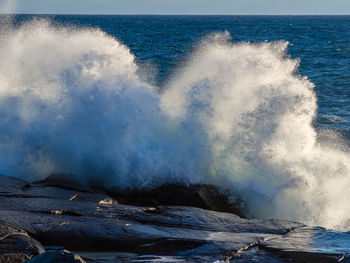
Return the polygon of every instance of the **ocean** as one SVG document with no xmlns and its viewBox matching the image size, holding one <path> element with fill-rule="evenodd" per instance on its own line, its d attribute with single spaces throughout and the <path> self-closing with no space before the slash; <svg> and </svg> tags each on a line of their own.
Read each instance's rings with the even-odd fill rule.
<svg viewBox="0 0 350 263">
<path fill-rule="evenodd" d="M 348 190 L 350 183 L 350 16 L 194 16 L 98 15 L 17 15 L 13 17 L 2 17 L 0 49 L 0 173 L 34 181 L 55 173 L 69 174 L 79 182 L 119 188 L 152 187 L 166 182 L 203 183 L 214 184 L 241 196 L 246 203 L 250 216 L 287 219 L 344 230 L 350 229 L 350 207 Z"/>
</svg>

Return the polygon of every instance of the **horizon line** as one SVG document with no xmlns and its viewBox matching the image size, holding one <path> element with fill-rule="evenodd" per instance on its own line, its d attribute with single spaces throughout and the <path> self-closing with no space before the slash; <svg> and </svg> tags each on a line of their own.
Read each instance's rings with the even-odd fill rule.
<svg viewBox="0 0 350 263">
<path fill-rule="evenodd" d="M 291 14 L 201 14 L 193 13 L 195 14 L 187 13 L 182 14 L 152 13 L 26 13 L 23 12 L 19 13 L 0 13 L 0 15 L 88 15 L 95 16 L 99 15 L 112 16 L 163 16 L 350 16 L 350 14 L 297 14 L 299 13 Z"/>
</svg>

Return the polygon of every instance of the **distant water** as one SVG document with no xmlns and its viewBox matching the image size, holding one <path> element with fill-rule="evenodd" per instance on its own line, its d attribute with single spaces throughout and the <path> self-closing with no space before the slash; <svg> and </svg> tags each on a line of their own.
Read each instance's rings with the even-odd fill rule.
<svg viewBox="0 0 350 263">
<path fill-rule="evenodd" d="M 282 218 L 344 229 L 350 227 L 350 152 L 350 16 L 86 16 L 58 15 L 52 16 L 14 16 L 10 25 L 2 24 L 0 44 L 0 173 L 36 180 L 54 172 L 70 174 L 82 183 L 99 184 L 108 187 L 148 187 L 171 181 L 213 183 L 239 193 L 245 200 L 251 215 Z"/>
</svg>

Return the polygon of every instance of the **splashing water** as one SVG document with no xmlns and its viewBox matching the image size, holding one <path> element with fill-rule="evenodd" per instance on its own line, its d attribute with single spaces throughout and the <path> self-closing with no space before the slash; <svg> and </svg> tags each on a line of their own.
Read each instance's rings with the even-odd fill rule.
<svg viewBox="0 0 350 263">
<path fill-rule="evenodd" d="M 174 76 L 161 94 L 153 87 L 143 81 L 138 74 L 139 70 L 129 49 L 115 39 L 96 29 L 79 29 L 55 26 L 44 20 L 34 20 L 4 34 L 0 40 L 0 173 L 33 180 L 41 179 L 52 173 L 73 174 L 81 183 L 103 185 L 107 187 L 152 187 L 166 182 L 211 183 L 224 187 L 229 187 L 244 198 L 252 216 L 283 218 L 331 227 L 346 229 L 350 218 L 347 189 L 350 185 L 350 158 L 348 154 L 336 149 L 328 141 L 327 146 L 316 143 L 316 134 L 312 124 L 317 108 L 313 85 L 309 80 L 297 74 L 298 61 L 290 59 L 286 54 L 287 42 L 251 44 L 246 43 L 232 44 L 227 33 L 211 35 L 203 42 L 180 72 Z"/>
<path fill-rule="evenodd" d="M 35 180 L 54 172 L 74 174 L 78 176 L 84 176 L 84 180 L 98 180 L 102 184 L 123 187 L 146 185 L 158 181 L 157 176 L 162 178 L 180 175 L 188 176 L 194 164 L 185 161 L 191 153 L 182 142 L 182 134 L 177 134 L 169 121 L 159 108 L 159 97 L 151 86 L 141 82 L 136 73 L 137 69 L 134 59 L 128 48 L 99 30 L 77 30 L 70 28 L 53 27 L 47 21 L 36 21 L 15 30 L 1 42 L 0 86 L 0 115 L 2 120 L 1 139 L 1 154 L 0 165 L 3 173 L 20 177 L 27 176 Z"/>
<path fill-rule="evenodd" d="M 311 124 L 317 108 L 313 84 L 295 73 L 299 62 L 286 57 L 287 43 L 283 42 L 256 44 L 229 44 L 229 35 L 215 35 L 204 42 L 182 73 L 175 77 L 162 100 L 162 106 L 169 115 L 187 122 L 197 121 L 208 137 L 207 142 L 211 151 L 210 163 L 208 168 L 210 180 L 221 185 L 230 185 L 244 196 L 253 214 L 257 216 L 284 218 L 329 226 L 345 226 L 349 215 L 346 211 L 348 206 L 346 190 L 350 185 L 350 160 L 349 155 L 332 148 L 316 144 L 316 133 Z"/>
</svg>

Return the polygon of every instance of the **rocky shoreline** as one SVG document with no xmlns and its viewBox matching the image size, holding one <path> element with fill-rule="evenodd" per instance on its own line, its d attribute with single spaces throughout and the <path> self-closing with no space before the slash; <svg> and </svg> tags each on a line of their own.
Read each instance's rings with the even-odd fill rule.
<svg viewBox="0 0 350 263">
<path fill-rule="evenodd" d="M 319 227 L 308 227 L 303 224 L 281 220 L 265 219 L 247 219 L 242 217 L 239 203 L 229 204 L 224 194 L 220 193 L 215 187 L 206 185 L 181 186 L 177 185 L 167 185 L 154 190 L 144 191 L 109 192 L 60 183 L 52 179 L 32 184 L 12 177 L 0 176 L 0 262 L 28 262 L 32 263 L 55 262 L 91 262 L 95 263 L 110 262 L 289 262 L 350 262 L 350 234 L 329 230 Z"/>
</svg>

